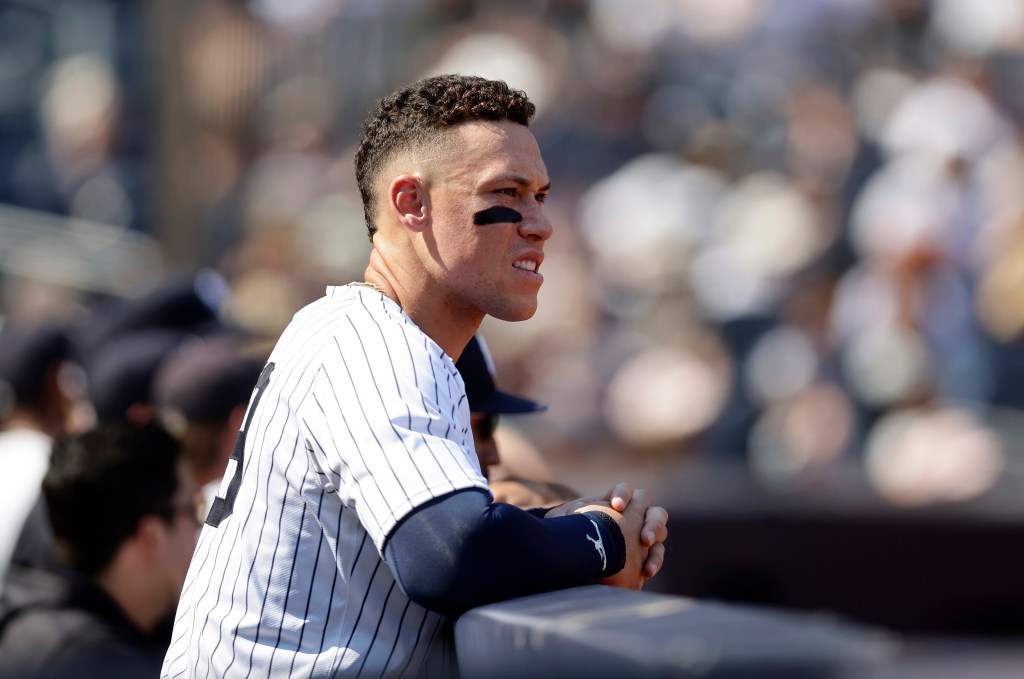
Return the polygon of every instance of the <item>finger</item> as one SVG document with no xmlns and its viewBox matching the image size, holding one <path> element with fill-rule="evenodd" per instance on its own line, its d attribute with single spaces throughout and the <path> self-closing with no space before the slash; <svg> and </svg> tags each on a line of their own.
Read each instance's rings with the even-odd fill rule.
<svg viewBox="0 0 1024 679">
<path fill-rule="evenodd" d="M 630 502 L 633 496 L 633 490 L 632 485 L 626 482 L 620 482 L 613 487 L 606 497 L 610 503 L 611 507 L 617 511 L 622 512 Z"/>
<path fill-rule="evenodd" d="M 651 495 L 646 489 L 634 489 L 629 509 L 631 513 L 635 513 L 641 516 L 645 515 L 651 504 Z"/>
<path fill-rule="evenodd" d="M 645 577 L 650 578 L 657 574 L 661 569 L 664 563 L 665 547 L 664 542 L 658 542 L 652 546 L 648 553 L 648 556 L 644 564 L 643 571 Z"/>
<path fill-rule="evenodd" d="M 668 512 L 662 507 L 655 506 L 648 509 L 645 515 L 645 524 L 641 535 L 643 544 L 647 546 L 651 546 L 657 542 L 664 542 L 667 537 L 668 533 L 667 523 L 668 519 Z"/>
</svg>

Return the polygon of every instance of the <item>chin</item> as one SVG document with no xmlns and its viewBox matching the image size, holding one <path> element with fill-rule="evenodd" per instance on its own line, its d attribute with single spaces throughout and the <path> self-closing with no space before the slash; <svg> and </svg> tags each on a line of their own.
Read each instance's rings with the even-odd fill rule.
<svg viewBox="0 0 1024 679">
<path fill-rule="evenodd" d="M 529 303 L 525 303 L 518 305 L 505 305 L 488 313 L 491 316 L 499 320 L 510 322 L 515 322 L 527 320 L 531 318 L 535 315 L 537 308 L 536 298 Z"/>
</svg>

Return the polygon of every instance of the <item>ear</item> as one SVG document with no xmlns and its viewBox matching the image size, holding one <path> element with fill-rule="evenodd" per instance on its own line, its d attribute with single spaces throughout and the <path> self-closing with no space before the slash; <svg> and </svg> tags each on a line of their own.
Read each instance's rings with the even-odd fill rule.
<svg viewBox="0 0 1024 679">
<path fill-rule="evenodd" d="M 238 433 L 241 429 L 247 409 L 247 404 L 241 404 L 234 407 L 230 412 L 227 419 L 227 427 L 229 431 L 231 431 L 233 436 Z"/>
<path fill-rule="evenodd" d="M 148 562 L 158 562 L 161 557 L 163 545 L 166 540 L 166 525 L 162 519 L 154 515 L 145 515 L 140 519 L 135 532 L 129 539 L 144 559 Z"/>
<path fill-rule="evenodd" d="M 394 178 L 389 187 L 389 204 L 397 219 L 408 229 L 418 232 L 425 230 L 429 220 L 430 208 L 429 196 L 423 178 L 410 174 L 403 174 Z"/>
</svg>

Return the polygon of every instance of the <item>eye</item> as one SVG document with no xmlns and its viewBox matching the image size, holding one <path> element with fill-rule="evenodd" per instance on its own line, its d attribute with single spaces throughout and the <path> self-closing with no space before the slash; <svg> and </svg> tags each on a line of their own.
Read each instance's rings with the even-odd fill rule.
<svg viewBox="0 0 1024 679">
<path fill-rule="evenodd" d="M 545 193 L 538 193 L 536 196 L 536 200 L 538 204 L 543 204 L 546 200 L 549 194 Z"/>
<path fill-rule="evenodd" d="M 499 189 L 495 192 L 497 193 L 505 195 L 512 197 L 518 197 L 518 190 L 515 188 L 509 187 L 511 188 L 505 188 Z"/>
</svg>

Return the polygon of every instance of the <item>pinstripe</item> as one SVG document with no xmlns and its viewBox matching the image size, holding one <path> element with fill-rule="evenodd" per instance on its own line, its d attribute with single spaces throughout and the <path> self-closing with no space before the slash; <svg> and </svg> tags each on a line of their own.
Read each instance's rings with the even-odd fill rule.
<svg viewBox="0 0 1024 679">
<path fill-rule="evenodd" d="M 192 645 L 193 638 L 195 638 L 197 644 L 209 620 L 209 615 L 204 619 L 204 623 L 198 634 L 195 634 L 195 627 L 194 625 L 190 627 L 190 631 L 194 634 L 194 637 L 190 635 L 189 643 L 186 649 L 191 647 Z M 215 561 L 219 561 L 219 556 L 222 549 L 226 547 L 230 548 L 230 541 L 223 540 L 217 546 L 217 557 L 215 557 Z M 196 654 L 195 663 L 192 676 L 197 676 L 199 663 L 201 662 L 202 657 Z M 209 582 L 203 596 L 204 600 L 209 590 Z M 210 666 L 207 666 L 206 676 L 209 676 Z M 204 565 L 206 564 L 206 560 L 204 558 Z"/>
<path fill-rule="evenodd" d="M 207 667 L 207 677 L 212 669 L 212 663 L 218 649 L 219 649 L 223 636 L 224 631 L 224 627 L 222 624 L 218 629 L 218 640 L 209 656 L 209 660 L 210 662 Z M 252 516 L 251 509 L 245 513 L 246 517 L 240 529 L 235 531 L 236 534 L 245 530 Z M 247 454 L 252 451 L 247 451 L 246 459 L 246 465 L 254 464 L 253 463 L 254 456 L 256 458 L 256 464 L 258 468 L 261 456 L 255 456 L 251 454 Z M 217 591 L 222 592 L 224 588 L 224 577 L 229 569 L 226 568 L 221 571 L 221 579 Z M 227 540 L 223 540 L 218 547 L 218 560 L 219 562 L 220 549 L 226 545 L 226 546 L 230 547 L 232 541 Z M 265 450 L 265 445 L 263 445 L 268 434 L 268 430 L 263 428 L 263 439 L 259 448 L 261 450 Z M 207 582 L 207 588 L 201 598 L 202 600 L 206 599 L 210 592 L 210 585 L 212 584 L 212 580 Z M 258 428 L 263 419 L 257 412 L 256 416 L 260 418 L 258 422 L 255 417 L 252 425 L 254 428 Z M 243 564 L 239 559 L 235 580 L 237 580 L 238 575 L 240 575 Z M 209 612 L 201 629 L 200 636 L 207 626 L 209 622 Z M 288 374 L 279 374 L 277 378 L 280 379 L 286 379 L 295 369 L 288 371 Z M 209 610 L 212 611 L 213 607 L 220 603 L 220 597 L 215 601 Z M 229 667 L 234 661 L 234 649 L 233 649 L 231 662 L 229 663 Z M 244 469 L 238 469 L 235 473 L 244 474 Z M 324 325 L 328 324 L 332 321 L 328 318 L 324 320 Z M 246 611 L 248 604 L 248 590 L 247 588 L 246 607 Z M 315 343 L 315 339 L 311 339 L 310 344 Z M 274 413 L 277 413 L 277 407 L 275 407 Z M 230 610 L 225 616 L 225 618 L 230 614 Z M 279 402 L 275 401 L 276 405 L 279 406 Z M 255 490 L 253 496 L 255 503 Z M 191 639 L 189 645 L 191 647 Z M 198 656 L 197 654 L 197 664 L 198 662 Z M 198 664 L 195 668 L 198 669 Z M 283 437 L 283 430 L 281 434 Z"/>
<path fill-rule="evenodd" d="M 325 622 L 321 633 L 321 637 L 319 647 L 324 649 L 328 630 L 330 617 L 334 612 L 335 608 L 329 608 Z M 329 595 L 327 601 L 333 601 L 336 588 L 340 575 L 340 571 L 335 570 Z M 315 677 L 316 665 L 320 658 L 316 659 L 311 667 L 310 672 L 310 677 Z M 339 506 L 338 519 L 338 525 L 340 528 L 344 508 Z M 367 536 L 364 532 L 364 543 Z M 312 583 L 309 591 L 313 591 Z M 333 666 L 333 658 L 331 663 Z"/>
<path fill-rule="evenodd" d="M 436 403 L 440 403 L 441 401 L 440 383 L 435 372 L 432 376 L 434 377 L 434 399 Z M 442 435 L 442 436 L 447 437 L 450 435 L 451 431 L 450 425 Z M 446 369 L 446 383 L 448 383 L 451 377 Z M 426 337 L 424 339 L 424 350 L 428 350 Z M 454 420 L 454 413 L 449 413 L 450 422 Z M 437 365 L 432 364 L 430 369 L 434 370 Z M 448 395 L 450 399 L 450 387 L 449 389 Z M 409 348 L 411 355 L 411 345 Z"/>
<path fill-rule="evenodd" d="M 402 489 L 408 500 L 410 495 L 396 472 L 391 464 L 390 458 L 385 452 L 384 447 L 381 443 L 377 433 L 371 430 L 374 439 L 381 450 L 381 454 L 384 459 L 387 460 L 388 466 L 398 484 Z M 365 408 L 363 403 L 359 396 L 358 392 L 356 392 L 355 397 L 361 413 L 369 426 L 371 420 L 367 417 Z M 383 406 L 384 400 L 381 395 L 379 385 L 376 379 L 374 378 L 373 386 Z M 343 353 L 341 359 L 350 380 L 352 379 L 349 370 L 348 362 L 345 359 Z M 365 347 L 363 346 L 361 338 L 356 331 L 356 338 L 359 342 L 365 357 Z M 390 366 L 391 365 L 392 373 L 394 376 L 394 367 L 393 363 L 390 363 L 390 354 L 388 357 Z M 406 453 L 409 454 L 408 448 L 406 446 Z M 395 431 L 393 425 L 392 426 L 392 431 Z M 351 319 L 349 319 L 349 323 L 351 323 Z M 337 339 L 335 339 L 335 343 L 337 343 Z"/>
<path fill-rule="evenodd" d="M 341 667 L 349 650 L 351 650 L 351 643 L 354 635 L 359 626 L 359 622 L 362 616 L 366 602 L 372 590 L 372 584 L 376 577 L 380 567 L 383 561 L 378 560 L 374 567 L 373 573 L 370 578 L 370 585 L 364 592 L 362 600 L 359 607 L 357 617 L 347 640 L 344 646 L 344 650 L 338 662 L 338 667 Z M 332 675 L 334 672 L 334 667 L 332 667 Z"/>
<path fill-rule="evenodd" d="M 411 602 L 406 599 L 403 609 L 402 614 L 399 620 L 395 637 L 396 640 L 401 637 L 402 630 L 406 616 L 409 610 Z M 384 667 L 389 667 L 396 648 L 397 648 L 397 644 L 393 641 L 387 657 L 384 663 Z"/>
<path fill-rule="evenodd" d="M 274 650 L 271 652 L 270 661 L 268 665 L 268 672 L 273 676 L 273 663 L 276 652 L 281 643 L 281 638 L 284 627 L 287 605 L 292 593 L 292 584 L 295 573 L 295 558 L 293 556 L 286 586 L 284 606 L 282 610 L 281 621 L 277 626 L 277 637 L 275 641 Z M 302 531 L 305 523 L 307 512 L 301 512 L 299 519 L 299 524 L 293 552 L 297 552 L 300 548 L 302 540 Z M 279 531 L 277 543 L 275 546 L 275 557 L 281 550 L 280 540 L 283 533 Z M 284 503 L 282 503 L 279 520 L 283 517 L 285 509 Z M 289 463 L 289 465 L 295 460 L 297 456 L 293 456 Z M 294 661 L 296 655 L 292 654 L 292 660 Z M 248 677 L 251 672 L 251 666 L 249 671 L 246 676 Z M 298 443 L 297 441 L 294 450 L 297 450 Z M 309 461 L 307 457 L 307 474 Z M 271 567 L 271 576 L 273 572 L 273 564 Z M 321 544 L 319 540 L 317 545 Z"/>
<path fill-rule="evenodd" d="M 282 615 L 281 622 L 278 626 L 274 649 L 271 653 L 270 660 L 268 666 L 268 672 L 273 676 L 273 669 L 274 661 L 281 643 L 281 638 L 284 627 L 286 610 L 282 610 Z M 288 576 L 285 603 L 285 609 L 292 592 L 292 586 L 295 573 L 294 558 Z M 301 544 L 301 534 L 305 521 L 306 514 L 304 512 L 300 517 L 299 533 L 300 537 L 295 543 L 295 550 L 297 551 Z M 294 665 L 295 655 L 291 656 L 291 664 Z M 307 609 L 309 601 L 307 598 Z M 302 630 L 306 629 L 303 625 Z M 301 647 L 301 641 L 298 645 Z"/>
<path fill-rule="evenodd" d="M 428 643 L 428 647 L 432 647 L 439 642 L 439 637 L 441 637 L 444 627 L 443 623 L 435 625 Z M 426 668 L 425 667 L 427 676 L 434 676 L 438 673 L 431 669 L 429 663 Z M 428 659 L 428 663 L 437 662 L 436 656 Z M 445 663 L 442 657 L 440 664 L 443 667 Z"/>
<path fill-rule="evenodd" d="M 256 542 L 246 582 L 246 588 L 245 603 L 240 620 L 242 620 L 248 612 L 250 598 L 250 588 L 255 567 L 257 562 L 260 549 L 263 543 L 262 537 L 270 507 L 269 502 L 270 487 L 269 478 L 273 471 L 273 457 L 269 455 L 254 456 L 250 455 L 246 457 L 249 464 L 256 464 L 258 473 L 260 464 L 265 457 L 268 463 L 266 491 L 263 505 L 264 509 L 263 519 L 260 523 L 259 537 Z M 255 499 L 258 495 L 259 487 L 259 474 L 253 474 L 257 481 L 252 493 L 253 501 L 240 528 L 236 533 L 244 533 L 253 515 L 252 509 L 255 504 Z M 212 668 L 214 659 L 223 639 L 224 624 L 230 615 L 230 611 L 224 615 L 218 630 L 218 641 L 210 655 L 207 677 Z M 235 662 L 237 646 L 233 645 L 231 659 L 225 669 L 225 675 Z M 274 412 L 269 416 L 268 421 L 272 421 L 280 409 L 280 400 L 276 398 Z M 283 440 L 285 429 L 282 428 L 277 441 L 271 450 L 277 450 Z M 244 565 L 243 561 L 239 559 L 235 578 L 232 583 L 236 582 Z M 218 589 L 218 593 L 222 591 L 224 586 L 224 579 L 227 569 L 221 573 L 221 585 Z M 264 429 L 263 434 L 264 441 L 268 434 L 268 430 Z M 204 630 L 209 620 L 209 614 L 203 628 Z M 266 450 L 265 446 L 261 444 L 260 450 Z M 216 605 L 221 600 L 218 595 L 218 599 Z M 264 418 L 260 417 L 261 423 Z M 252 461 L 255 456 L 255 462 Z"/>
<path fill-rule="evenodd" d="M 362 661 L 359 669 L 356 674 L 356 679 L 361 675 L 366 666 L 366 662 L 373 650 L 375 644 L 377 640 L 381 625 L 385 619 L 385 616 L 381 615 L 378 620 L 370 643 L 362 657 Z M 395 588 L 396 584 L 393 579 L 382 607 L 386 612 L 388 603 Z"/>
<path fill-rule="evenodd" d="M 182 626 L 185 617 L 194 614 L 187 609 L 179 609 L 174 621 L 174 633 L 170 647 L 173 648 L 175 642 L 182 638 L 187 631 L 189 635 L 189 640 L 178 655 L 173 657 L 171 665 L 183 657 L 191 644 L 192 636 L 195 631 L 194 626 L 186 627 Z M 211 553 L 208 547 L 208 527 L 204 525 L 194 554 L 193 561 L 202 550 L 204 554 L 201 567 L 205 567 Z M 182 594 L 183 598 L 190 593 L 193 583 L 187 581 Z M 180 676 L 184 670 L 172 676 L 175 677 Z"/>
<path fill-rule="evenodd" d="M 347 482 L 344 474 L 339 473 L 339 479 L 347 485 L 352 485 L 359 489 L 359 482 L 350 471 L 348 478 L 352 480 Z M 321 443 L 314 433 L 310 432 L 310 438 L 321 450 L 323 447 Z M 327 416 L 326 411 L 320 403 L 318 398 L 315 394 L 312 396 L 326 419 Z M 347 424 L 344 418 L 344 414 L 341 415 L 343 424 Z M 367 512 L 372 514 L 372 511 L 368 507 Z M 348 466 L 343 464 L 347 470 Z"/>
<path fill-rule="evenodd" d="M 218 631 L 218 641 L 214 649 L 214 652 L 209 655 L 209 662 L 207 666 L 207 677 L 212 668 L 212 664 L 217 648 L 219 648 L 224 630 L 223 626 L 219 626 Z M 218 546 L 216 562 L 220 560 L 221 549 L 226 546 L 231 547 L 231 540 L 222 540 Z M 187 653 L 192 644 L 192 640 L 195 632 L 195 626 L 190 627 L 190 639 L 188 645 L 183 649 L 183 653 Z M 245 462 L 246 466 L 253 464 L 253 458 L 257 457 L 256 464 L 259 465 L 259 456 L 246 455 Z M 210 592 L 210 587 L 213 580 L 208 580 L 206 589 L 200 598 L 205 600 Z M 228 569 L 225 568 L 221 570 L 221 579 L 218 591 L 223 589 L 224 581 L 224 577 Z M 242 526 L 243 530 L 247 525 L 251 516 L 251 511 L 246 513 L 246 518 Z M 208 612 L 201 630 L 205 629 L 209 622 L 209 612 Z M 198 664 L 201 656 L 197 655 L 193 675 L 198 669 Z M 235 471 L 239 474 L 244 474 L 244 468 Z M 212 606 L 215 606 L 221 601 L 219 596 L 217 600 Z M 264 428 L 263 434 L 264 440 L 268 432 Z M 205 526 L 204 528 L 204 536 L 209 534 Z M 238 567 L 239 574 L 242 564 L 240 560 Z M 257 422 L 254 420 L 253 425 L 255 429 Z M 203 566 L 206 566 L 206 559 L 204 559 Z M 190 583 L 186 587 L 188 588 L 192 587 Z M 207 549 L 207 558 L 210 552 Z M 265 448 L 261 444 L 260 449 Z M 199 635 L 202 636 L 202 630 Z M 176 628 L 178 623 L 176 620 Z"/>
<path fill-rule="evenodd" d="M 311 582 L 307 594 L 303 619 L 307 619 L 309 614 L 310 606 L 314 589 Z M 314 573 L 318 568 L 323 544 L 322 540 L 317 542 L 317 552 L 314 561 Z M 306 628 L 304 625 L 300 632 L 299 638 L 297 646 L 301 649 L 303 639 L 305 635 Z M 320 514 L 323 507 L 322 497 L 324 491 L 321 491 L 321 501 L 317 506 L 317 521 L 319 524 L 320 518 Z M 294 670 L 295 659 L 295 655 L 292 655 L 287 675 L 291 676 Z M 272 655 L 271 666 L 272 670 L 273 659 Z M 298 541 L 295 548 L 298 549 Z"/>
<path fill-rule="evenodd" d="M 430 366 L 432 379 L 434 387 L 435 402 L 439 402 L 439 389 L 437 377 L 437 363 L 431 362 Z M 438 457 L 430 443 L 430 437 L 420 436 L 424 443 L 425 448 L 431 452 L 437 462 L 439 467 L 443 470 L 448 468 Z M 430 407 L 427 401 L 426 395 L 419 388 L 419 384 L 417 383 L 420 401 L 424 411 L 428 411 Z M 405 337 L 406 342 L 405 346 L 411 363 L 413 362 L 412 355 L 412 347 L 409 341 L 409 336 Z M 453 453 L 449 448 L 442 446 L 442 450 L 446 453 L 446 460 L 450 465 Z M 450 427 L 446 427 L 445 438 L 450 432 Z M 449 371 L 445 370 L 446 379 L 450 377 Z M 430 422 L 428 422 L 427 433 L 431 433 L 430 430 Z"/>
<path fill-rule="evenodd" d="M 395 436 L 402 444 L 408 458 L 412 459 L 414 457 L 412 452 L 406 442 L 406 437 L 396 428 L 392 421 L 391 429 Z M 417 439 L 423 442 L 424 447 L 430 452 L 434 462 L 437 464 L 439 470 L 444 470 L 430 446 L 428 441 L 425 437 L 421 436 Z M 401 388 L 398 382 L 396 373 L 394 368 L 394 364 L 391 358 L 390 351 L 388 354 L 389 362 L 392 367 L 392 374 L 395 384 L 395 393 L 401 395 Z M 390 457 L 385 451 L 383 446 L 375 436 L 378 444 L 381 448 L 381 453 L 389 462 L 389 467 L 401 486 L 400 477 L 395 473 L 393 468 L 390 463 Z M 382 407 L 385 405 L 385 400 L 378 383 L 375 380 L 374 386 Z M 412 420 L 413 420 L 411 411 L 407 409 L 407 421 L 409 425 L 408 429 L 412 430 Z M 420 477 L 424 484 L 428 483 L 417 465 L 416 469 Z M 360 400 L 361 411 L 366 419 L 366 411 L 361 401 Z M 362 337 L 357 335 L 357 337 L 362 348 Z M 410 494 L 403 489 L 407 498 L 411 500 Z M 410 371 L 415 378 L 415 370 Z M 455 490 L 454 486 L 452 486 L 447 490 Z M 417 382 L 417 391 L 419 391 L 418 386 Z M 382 335 L 382 341 L 384 338 L 382 333 Z M 334 342 L 338 342 L 336 338 Z M 422 400 L 422 392 L 420 392 Z M 385 342 L 385 347 L 387 346 Z"/>
<path fill-rule="evenodd" d="M 247 455 L 247 464 L 255 457 L 258 457 L 256 473 L 252 474 L 256 484 L 251 494 L 250 504 L 245 514 L 246 518 L 235 533 L 244 533 L 248 527 L 259 496 L 261 474 L 257 473 L 265 459 L 267 466 L 266 475 L 268 479 L 263 503 L 264 517 L 260 524 L 259 538 L 256 542 L 247 582 L 246 605 L 249 601 L 248 590 L 254 566 L 257 560 L 269 507 L 270 482 L 274 469 L 273 455 L 264 454 L 259 456 Z M 315 356 L 318 351 L 318 343 L 314 337 L 300 346 L 300 360 L 287 369 L 280 371 L 279 380 L 284 383 L 280 388 L 280 392 L 287 393 L 299 385 L 292 383 L 301 380 L 301 366 L 306 356 Z M 285 405 L 284 412 L 288 411 L 287 403 L 282 404 L 282 400 L 279 396 L 273 399 L 275 406 L 272 412 L 259 414 L 254 419 L 253 428 L 262 429 L 263 437 L 257 450 L 264 451 L 268 450 L 266 443 L 267 437 L 272 430 L 270 426 L 282 411 L 281 405 Z M 276 451 L 280 449 L 286 429 L 282 426 L 276 442 L 269 450 Z M 235 578 L 236 582 L 244 565 L 240 560 Z M 328 326 L 334 321 L 329 318 L 319 326 Z M 306 327 L 300 327 L 300 336 L 306 331 Z M 289 468 L 292 460 L 290 456 Z"/>
<path fill-rule="evenodd" d="M 276 367 L 247 427 L 243 461 L 233 473 L 241 475 L 231 514 L 217 527 L 205 526 L 188 574 L 162 676 L 238 675 L 244 663 L 250 676 L 405 676 L 444 661 L 450 647 L 445 619 L 408 600 L 381 557 L 384 541 L 400 519 L 420 504 L 457 488 L 486 487 L 472 450 L 464 392 L 451 360 L 391 302 L 366 288 L 330 288 L 326 296 L 298 312 L 269 357 Z"/>
<path fill-rule="evenodd" d="M 420 403 L 424 411 L 429 411 L 429 407 L 425 396 L 420 388 L 419 379 L 415 369 L 411 369 L 411 373 L 413 377 Z M 395 388 L 397 393 L 401 394 L 401 388 L 398 382 L 398 377 L 394 367 L 390 351 L 385 340 L 384 345 L 392 365 L 392 376 L 395 381 Z M 414 366 L 414 361 L 408 335 L 403 334 L 404 344 L 409 361 L 410 366 Z M 436 454 L 430 445 L 429 439 L 425 437 L 421 437 L 425 447 L 432 455 L 440 468 L 442 466 L 438 460 Z M 411 409 L 407 408 L 408 417 L 407 421 L 409 430 L 413 430 L 412 413 Z M 381 337 L 382 341 L 385 339 L 384 334 L 377 319 L 372 319 Z M 433 420 L 428 420 L 427 434 L 430 434 L 430 424 Z M 434 376 L 434 364 L 431 362 L 431 368 L 432 376 Z"/>
<path fill-rule="evenodd" d="M 172 641 L 169 647 L 168 657 L 176 644 L 187 632 L 188 640 L 181 649 L 180 653 L 172 658 L 170 666 L 185 657 L 191 645 L 196 626 L 192 625 L 186 627 L 182 626 L 186 617 L 193 618 L 196 611 L 181 608 L 176 616 L 173 630 Z M 204 543 L 203 537 L 207 535 L 208 527 L 204 526 L 193 559 L 199 552 Z M 205 554 L 201 563 L 201 569 L 205 567 L 211 551 L 207 548 L 203 550 Z M 187 582 L 187 586 L 183 590 L 183 598 L 190 592 L 192 583 Z M 185 673 L 185 668 L 170 677 L 175 679 Z"/>
<path fill-rule="evenodd" d="M 248 604 L 251 599 L 249 595 L 249 588 L 253 583 L 256 564 L 259 558 L 259 553 L 264 544 L 263 537 L 267 522 L 270 506 L 271 480 L 274 469 L 272 456 L 266 456 L 268 464 L 264 506 L 265 510 L 263 520 L 260 525 L 259 535 L 250 565 L 248 576 L 246 580 L 246 604 L 242 616 L 243 620 L 248 610 Z M 272 578 L 280 546 L 281 532 L 278 532 L 267 575 L 268 579 Z M 284 499 L 287 495 L 287 485 L 282 491 L 282 499 L 280 508 L 279 519 L 284 515 L 285 507 Z M 263 595 L 261 603 L 260 613 L 262 618 L 267 602 L 267 597 Z M 286 429 L 281 428 L 281 437 L 271 450 L 278 450 Z M 252 669 L 252 652 L 250 652 L 248 669 L 246 673 L 246 677 L 250 676 Z M 260 635 L 263 631 L 264 627 L 258 627 L 254 643 L 258 644 Z M 236 657 L 234 653 L 236 646 L 232 645 L 232 661 L 228 666 L 227 670 L 232 666 Z M 286 471 L 290 468 L 296 457 L 294 453 L 289 459 Z M 258 494 L 259 486 L 258 482 L 253 494 L 254 499 Z M 274 408 L 276 416 L 278 408 Z M 247 516 L 251 516 L 251 511 Z"/>
<path fill-rule="evenodd" d="M 427 622 L 429 615 L 428 616 L 424 610 L 424 614 L 421 619 L 420 624 L 417 629 L 417 632 L 414 644 L 414 649 L 419 649 L 422 635 L 423 629 Z M 398 673 L 398 676 L 405 676 L 412 660 L 415 656 L 415 653 L 411 653 L 402 668 Z"/>
<path fill-rule="evenodd" d="M 346 429 L 351 439 L 351 429 L 348 425 L 348 418 L 344 415 L 344 410 L 341 406 L 340 402 L 337 402 L 337 394 L 332 388 L 338 407 L 338 412 Z M 362 454 L 361 449 L 352 438 L 352 450 L 357 457 L 363 462 L 363 466 L 366 466 Z M 372 506 L 367 503 L 365 512 L 373 516 L 375 522 L 378 520 Z M 354 484 L 359 490 L 361 495 L 365 497 L 362 487 L 355 475 L 352 476 Z M 377 494 L 383 496 L 382 492 L 374 477 L 369 477 L 377 491 Z M 324 373 L 324 376 L 328 383 L 332 383 L 328 374 Z"/>
<path fill-rule="evenodd" d="M 248 576 L 246 580 L 246 592 L 245 603 L 243 611 L 243 618 L 247 611 L 250 599 L 249 594 L 249 585 L 251 581 L 252 572 L 255 566 L 259 551 L 259 547 L 262 543 L 262 534 L 263 528 L 266 524 L 266 518 L 269 512 L 269 502 L 264 502 L 264 512 L 263 519 L 260 523 L 260 536 L 255 545 L 255 549 Z M 218 628 L 218 639 L 209 657 L 206 677 L 212 671 L 213 661 L 219 648 L 223 640 L 224 628 L 223 622 Z M 213 606 L 219 605 L 220 601 L 220 594 L 224 588 L 225 577 L 228 569 L 225 568 L 221 573 L 221 577 L 220 584 L 218 588 L 218 597 L 208 613 L 201 631 L 200 638 L 210 622 L 210 614 L 213 610 Z M 246 466 L 252 465 L 256 465 L 256 471 L 259 472 L 259 466 L 264 456 L 256 456 L 248 455 L 246 458 Z M 245 518 L 240 529 L 235 531 L 236 533 L 243 532 L 248 525 L 252 515 L 252 504 L 249 510 L 245 514 Z M 237 582 L 238 578 L 244 565 L 243 560 L 239 559 L 235 578 L 232 579 L 232 583 Z M 225 670 L 225 674 L 230 667 L 234 664 L 235 656 L 235 647 L 232 645 L 232 657 Z M 253 489 L 254 504 L 259 489 L 257 481 L 257 487 Z M 269 430 L 263 430 L 263 438 L 265 439 Z M 269 493 L 270 487 L 267 483 L 267 498 L 269 501 Z M 230 541 L 224 540 L 222 544 L 226 543 L 230 544 Z M 231 610 L 223 618 L 226 620 Z M 253 474 L 258 480 L 259 474 Z M 281 435 L 282 439 L 284 433 L 282 429 Z M 235 473 L 244 473 L 244 471 L 239 471 Z M 279 446 L 281 439 L 278 439 Z M 272 469 L 272 462 L 270 466 Z"/>
<path fill-rule="evenodd" d="M 347 645 L 340 644 L 334 648 L 334 654 L 331 660 L 329 676 L 334 674 L 334 666 L 344 660 L 344 656 L 349 650 Z M 364 534 L 350 570 L 354 573 L 360 557 L 362 553 L 368 538 L 368 534 Z M 351 640 L 351 636 L 355 629 L 354 626 L 349 635 L 349 643 Z M 338 658 L 338 651 L 342 651 L 342 656 L 340 660 Z"/>
</svg>

